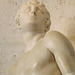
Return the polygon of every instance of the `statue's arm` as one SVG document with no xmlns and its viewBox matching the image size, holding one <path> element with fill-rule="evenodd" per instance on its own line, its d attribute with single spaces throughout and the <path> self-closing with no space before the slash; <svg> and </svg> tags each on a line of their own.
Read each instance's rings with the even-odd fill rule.
<svg viewBox="0 0 75 75">
<path fill-rule="evenodd" d="M 71 44 L 67 38 L 62 34 L 58 32 L 54 31 L 50 31 L 52 32 L 48 32 L 45 37 L 44 40 L 44 42 L 43 42 L 48 49 L 53 53 L 58 66 L 61 71 L 63 75 L 75 75 L 75 55 L 74 50 Z"/>
</svg>

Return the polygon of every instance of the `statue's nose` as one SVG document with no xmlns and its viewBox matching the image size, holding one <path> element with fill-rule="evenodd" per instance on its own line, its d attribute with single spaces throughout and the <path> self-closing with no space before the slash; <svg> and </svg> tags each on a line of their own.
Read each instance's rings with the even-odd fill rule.
<svg viewBox="0 0 75 75">
<path fill-rule="evenodd" d="M 32 7 L 32 9 L 31 14 L 36 16 L 36 7 Z"/>
<path fill-rule="evenodd" d="M 36 11 L 34 11 L 33 10 L 32 15 L 36 16 Z"/>
</svg>

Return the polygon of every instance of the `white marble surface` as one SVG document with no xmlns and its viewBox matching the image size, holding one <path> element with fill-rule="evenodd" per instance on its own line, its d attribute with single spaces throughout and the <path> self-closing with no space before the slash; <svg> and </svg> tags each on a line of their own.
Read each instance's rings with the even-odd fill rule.
<svg viewBox="0 0 75 75">
<path fill-rule="evenodd" d="M 15 16 L 17 11 L 22 4 L 26 1 L 28 0 L 0 0 L 0 75 L 8 75 L 9 68 L 18 61 L 20 57 L 24 54 L 25 49 L 25 45 L 24 44 L 20 33 L 18 29 L 17 28 L 15 21 Z M 51 21 L 52 23 L 51 30 L 57 30 L 59 31 L 68 37 L 71 41 L 75 49 L 75 13 L 74 15 L 75 11 L 75 1 L 73 0 L 40 0 L 38 1 L 42 1 L 47 7 L 50 12 L 51 16 Z"/>
</svg>

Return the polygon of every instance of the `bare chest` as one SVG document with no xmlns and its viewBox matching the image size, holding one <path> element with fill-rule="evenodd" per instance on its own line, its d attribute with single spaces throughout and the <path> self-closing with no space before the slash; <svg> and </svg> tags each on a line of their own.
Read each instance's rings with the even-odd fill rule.
<svg viewBox="0 0 75 75">
<path fill-rule="evenodd" d="M 32 74 L 37 75 L 56 75 L 57 72 L 57 75 L 61 75 L 61 74 L 57 66 L 53 56 L 51 52 L 45 48 L 41 47 L 38 47 L 38 49 L 35 48 L 32 50 L 27 54 L 25 54 L 27 55 L 23 57 L 23 58 L 18 65 L 17 70 L 18 68 L 19 74 L 17 71 L 18 74 L 16 75 L 21 75 L 22 73 L 28 75 L 34 75 Z M 34 49 L 35 49 L 35 50 L 34 51 Z"/>
</svg>

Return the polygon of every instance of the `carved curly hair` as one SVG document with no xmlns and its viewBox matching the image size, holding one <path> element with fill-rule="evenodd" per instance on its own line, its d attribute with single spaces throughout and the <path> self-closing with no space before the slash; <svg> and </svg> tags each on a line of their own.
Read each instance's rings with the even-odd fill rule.
<svg viewBox="0 0 75 75">
<path fill-rule="evenodd" d="M 40 8 L 40 9 L 43 14 L 44 15 L 46 24 L 44 25 L 46 25 L 45 32 L 47 32 L 50 28 L 51 23 L 50 18 L 50 14 L 43 3 L 39 2 L 36 0 L 32 0 L 28 1 L 28 2 L 23 4 L 23 6 L 21 6 L 21 7 L 18 11 L 16 17 L 15 17 L 17 25 L 20 25 L 20 15 L 23 10 L 24 12 L 25 7 L 29 4 L 35 5 Z"/>
</svg>

